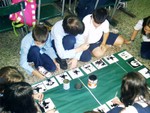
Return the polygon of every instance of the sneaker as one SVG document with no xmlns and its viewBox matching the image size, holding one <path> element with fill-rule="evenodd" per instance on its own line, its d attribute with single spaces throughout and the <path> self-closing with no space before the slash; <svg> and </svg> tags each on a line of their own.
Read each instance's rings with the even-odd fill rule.
<svg viewBox="0 0 150 113">
<path fill-rule="evenodd" d="M 67 63 L 65 59 L 56 58 L 56 62 L 59 63 L 61 69 L 66 70 L 68 68 Z"/>
<path fill-rule="evenodd" d="M 40 66 L 39 65 L 38 70 L 43 76 L 44 76 L 48 78 L 51 77 L 51 73 L 47 71 L 44 67 Z"/>
<path fill-rule="evenodd" d="M 113 28 L 109 31 L 112 32 L 116 34 L 120 33 L 119 32 L 119 30 L 115 28 Z"/>
</svg>

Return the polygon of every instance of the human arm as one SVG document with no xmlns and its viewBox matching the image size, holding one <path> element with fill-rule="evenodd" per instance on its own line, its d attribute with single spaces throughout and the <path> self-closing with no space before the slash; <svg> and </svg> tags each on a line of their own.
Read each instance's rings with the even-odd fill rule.
<svg viewBox="0 0 150 113">
<path fill-rule="evenodd" d="M 74 58 L 69 61 L 70 69 L 72 69 L 77 67 L 78 60 Z"/>
<path fill-rule="evenodd" d="M 128 44 L 132 44 L 130 43 L 134 42 L 135 39 L 139 31 L 140 30 L 134 30 L 131 36 L 130 40 L 127 41 L 126 39 L 125 43 Z"/>
<path fill-rule="evenodd" d="M 101 44 L 103 46 L 105 46 L 109 35 L 110 29 L 109 28 L 109 24 L 108 20 L 106 20 L 100 25 L 99 30 L 101 26 L 102 31 L 101 29 L 100 31 L 104 33 L 103 34 L 102 37 L 103 35 L 103 40 Z"/>
<path fill-rule="evenodd" d="M 138 113 L 136 109 L 133 105 L 130 105 L 127 107 L 122 103 L 118 97 L 115 97 L 112 101 L 113 104 L 117 104 L 119 106 L 117 107 L 122 107 L 123 109 L 118 113 Z M 109 113 L 109 112 L 108 111 L 108 113 Z M 110 113 L 111 113 L 111 112 L 110 111 Z"/>
<path fill-rule="evenodd" d="M 72 69 L 76 67 L 77 67 L 78 60 L 79 60 L 83 52 L 84 51 L 88 49 L 89 48 L 89 44 L 85 43 L 84 44 L 84 40 L 83 35 L 77 35 L 76 37 L 76 41 L 75 46 L 76 54 L 72 59 L 71 58 L 69 62 L 70 68 L 71 69 Z"/>
<path fill-rule="evenodd" d="M 88 49 L 89 48 L 89 44 L 87 43 L 85 43 L 79 46 L 80 47 L 75 48 L 75 52 L 77 53 L 82 52 Z"/>
<path fill-rule="evenodd" d="M 118 97 L 115 97 L 112 101 L 113 104 L 121 105 L 125 106 L 124 105 L 120 100 Z"/>
<path fill-rule="evenodd" d="M 104 33 L 103 38 L 103 40 L 100 46 L 100 49 L 103 51 L 105 51 L 107 47 L 106 46 L 106 42 L 108 38 L 109 34 L 109 31 L 108 33 Z"/>
<path fill-rule="evenodd" d="M 136 36 L 137 36 L 138 32 L 140 31 L 138 30 L 134 30 L 131 36 L 130 41 L 134 41 Z"/>
<path fill-rule="evenodd" d="M 25 69 L 26 72 L 30 75 L 34 75 L 42 79 L 45 77 L 41 74 L 35 69 L 30 65 L 29 64 L 27 60 L 28 53 L 31 46 L 34 45 L 34 41 L 32 37 L 32 32 L 28 34 L 23 38 L 22 42 L 21 40 L 21 44 L 20 59 L 20 63 L 21 67 Z"/>
<path fill-rule="evenodd" d="M 35 69 L 31 68 L 33 67 L 29 65 L 27 61 L 27 54 L 26 49 L 22 49 L 21 51 L 23 51 L 21 53 L 20 64 L 26 71 L 29 75 L 33 75 L 36 76 L 41 79 L 42 79 L 46 78 Z"/>
<path fill-rule="evenodd" d="M 75 50 L 77 51 L 75 57 L 73 58 L 69 61 L 70 67 L 70 69 L 72 69 L 76 67 L 77 67 L 78 59 L 79 61 L 81 56 L 83 52 L 83 51 L 87 50 L 89 48 L 89 44 L 88 43 L 84 43 L 84 40 L 82 35 L 77 35 L 76 38 Z"/>
<path fill-rule="evenodd" d="M 104 45 L 106 45 L 106 42 L 108 38 L 109 34 L 109 32 L 105 33 L 104 32 L 103 39 L 103 40 L 101 44 Z"/>
<path fill-rule="evenodd" d="M 74 58 L 78 59 L 79 60 L 81 55 L 83 51 L 87 50 L 89 48 L 89 44 L 85 42 L 83 35 L 80 35 L 80 34 L 75 37 L 76 38 L 76 42 L 74 46 L 75 52 L 76 53 Z"/>
<path fill-rule="evenodd" d="M 82 48 L 83 46 L 82 47 L 76 46 L 75 47 L 75 48 L 69 50 L 65 50 L 65 49 L 63 45 L 63 40 L 64 36 L 68 35 L 68 34 L 64 32 L 62 25 L 62 21 L 60 21 L 56 23 L 53 27 L 51 31 L 51 35 L 53 40 L 54 40 L 54 42 L 56 49 L 57 53 L 61 59 L 72 58 L 74 58 L 76 55 L 78 53 L 84 50 Z"/>
<path fill-rule="evenodd" d="M 50 36 L 52 35 L 49 35 L 48 40 L 46 42 L 44 47 L 46 51 L 43 52 L 46 53 L 53 61 L 56 66 L 57 70 L 59 71 L 60 70 L 60 66 L 59 65 L 56 61 L 55 59 L 57 58 L 55 51 L 52 46 L 52 41 Z"/>
<path fill-rule="evenodd" d="M 81 56 L 83 51 L 88 49 L 89 48 L 89 44 L 83 44 L 78 47 L 74 49 L 77 51 L 78 51 L 74 58 L 70 59 L 69 63 L 70 67 L 70 69 L 72 69 L 76 67 L 77 67 L 78 60 L 79 60 Z"/>
<path fill-rule="evenodd" d="M 55 45 L 56 49 L 58 54 L 61 59 L 72 58 L 76 57 L 78 60 L 79 58 L 82 53 L 80 52 L 84 52 L 83 51 L 88 49 L 89 48 L 89 44 L 86 43 L 72 49 L 68 50 L 64 50 L 64 48 L 58 44 L 60 42 L 56 41 L 54 42 L 56 42 Z M 77 54 L 80 56 L 76 56 L 77 55 Z"/>
<path fill-rule="evenodd" d="M 41 79 L 45 79 L 45 76 L 40 73 L 39 71 L 35 69 L 35 70 L 32 71 L 32 73 L 35 77 L 36 76 Z"/>
<path fill-rule="evenodd" d="M 143 20 L 139 20 L 135 26 L 134 27 L 134 31 L 133 31 L 129 41 L 125 42 L 125 43 L 129 44 L 133 42 L 135 39 L 138 33 L 143 27 L 142 23 L 143 25 Z"/>
<path fill-rule="evenodd" d="M 30 48 L 34 42 L 32 38 L 32 33 L 30 33 L 28 34 L 22 39 L 21 43 L 20 58 L 20 63 L 21 67 L 25 69 L 26 72 L 30 75 L 31 75 L 33 70 L 34 70 L 32 67 L 32 65 L 31 67 L 27 61 L 27 56 Z"/>
<path fill-rule="evenodd" d="M 71 58 L 75 56 L 75 50 L 73 49 L 69 50 L 65 50 L 63 44 L 63 37 L 67 35 L 64 31 L 62 25 L 62 21 L 63 20 L 59 21 L 56 23 L 55 24 L 52 28 L 51 31 L 51 36 L 53 41 L 54 39 L 54 43 L 56 50 L 56 51 L 58 55 L 61 59 Z"/>
</svg>

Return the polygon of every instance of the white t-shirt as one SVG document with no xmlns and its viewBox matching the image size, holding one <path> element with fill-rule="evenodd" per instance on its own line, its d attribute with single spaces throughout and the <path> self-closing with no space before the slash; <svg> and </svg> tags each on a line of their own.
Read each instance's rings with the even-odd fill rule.
<svg viewBox="0 0 150 113">
<path fill-rule="evenodd" d="M 85 39 L 86 42 L 90 44 L 95 43 L 99 41 L 103 34 L 104 33 L 108 33 L 109 31 L 109 24 L 108 20 L 105 20 L 102 24 L 101 23 L 99 27 L 95 28 L 92 21 L 91 14 L 87 15 L 85 18 L 84 16 L 83 22 L 85 26 L 85 29 L 83 35 Z"/>
<path fill-rule="evenodd" d="M 143 21 L 144 20 L 139 20 L 138 22 L 134 27 L 135 30 L 141 30 L 143 26 L 142 27 Z M 146 38 L 148 37 L 144 35 L 142 35 L 142 38 L 144 42 L 150 42 L 150 39 Z"/>
</svg>

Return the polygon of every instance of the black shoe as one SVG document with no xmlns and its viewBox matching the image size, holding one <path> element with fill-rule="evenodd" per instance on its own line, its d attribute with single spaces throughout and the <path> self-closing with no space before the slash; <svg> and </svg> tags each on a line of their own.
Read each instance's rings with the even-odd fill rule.
<svg viewBox="0 0 150 113">
<path fill-rule="evenodd" d="M 60 68 L 64 70 L 66 70 L 68 68 L 67 63 L 65 59 L 56 58 L 56 62 L 60 64 Z"/>
</svg>

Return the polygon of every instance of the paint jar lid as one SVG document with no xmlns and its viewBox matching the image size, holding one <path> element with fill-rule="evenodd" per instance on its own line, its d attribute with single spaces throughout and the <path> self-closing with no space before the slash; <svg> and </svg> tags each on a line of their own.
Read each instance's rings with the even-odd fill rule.
<svg viewBox="0 0 150 113">
<path fill-rule="evenodd" d="M 68 79 L 64 79 L 63 82 L 64 83 L 69 83 L 69 80 Z"/>
<path fill-rule="evenodd" d="M 95 75 L 90 75 L 89 78 L 91 80 L 96 80 L 97 78 L 97 76 Z"/>
</svg>

